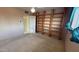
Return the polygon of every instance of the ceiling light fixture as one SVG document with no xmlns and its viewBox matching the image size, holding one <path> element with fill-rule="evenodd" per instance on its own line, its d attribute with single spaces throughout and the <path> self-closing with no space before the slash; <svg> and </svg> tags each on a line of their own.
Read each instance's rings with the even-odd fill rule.
<svg viewBox="0 0 79 59">
<path fill-rule="evenodd" d="M 31 12 L 34 13 L 35 12 L 35 8 L 31 8 Z"/>
</svg>

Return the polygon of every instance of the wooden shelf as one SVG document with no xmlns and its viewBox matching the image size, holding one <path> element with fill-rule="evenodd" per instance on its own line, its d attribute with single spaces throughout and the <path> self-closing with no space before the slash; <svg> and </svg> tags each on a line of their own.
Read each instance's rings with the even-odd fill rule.
<svg viewBox="0 0 79 59">
<path fill-rule="evenodd" d="M 59 35 L 61 31 L 60 32 L 61 28 L 61 24 L 63 15 L 64 17 L 64 12 L 59 13 L 55 13 L 55 9 L 54 9 L 50 11 L 52 12 L 50 13 L 46 13 L 46 11 L 42 11 L 44 12 L 42 14 L 38 13 L 37 18 L 37 31 L 38 31 L 43 34 L 46 34 L 50 36 L 55 36 L 59 38 L 61 36 Z M 57 27 L 52 27 L 52 26 L 56 26 Z M 57 18 L 57 19 L 56 20 L 56 18 Z M 46 22 L 47 22 L 47 23 L 46 24 Z"/>
</svg>

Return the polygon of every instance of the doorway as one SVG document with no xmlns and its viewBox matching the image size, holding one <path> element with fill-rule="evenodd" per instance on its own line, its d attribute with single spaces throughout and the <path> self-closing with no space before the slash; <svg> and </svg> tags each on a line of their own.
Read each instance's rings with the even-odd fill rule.
<svg viewBox="0 0 79 59">
<path fill-rule="evenodd" d="M 35 33 L 36 31 L 35 32 L 36 21 L 36 17 L 34 16 L 25 16 L 23 17 L 24 19 L 24 33 Z"/>
</svg>

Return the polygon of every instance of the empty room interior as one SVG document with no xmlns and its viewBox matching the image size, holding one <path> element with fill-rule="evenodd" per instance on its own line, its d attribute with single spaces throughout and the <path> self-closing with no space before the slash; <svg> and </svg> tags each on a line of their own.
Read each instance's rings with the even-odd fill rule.
<svg viewBox="0 0 79 59">
<path fill-rule="evenodd" d="M 79 51 L 79 8 L 77 7 L 0 7 L 0 52 L 74 52 Z"/>
</svg>

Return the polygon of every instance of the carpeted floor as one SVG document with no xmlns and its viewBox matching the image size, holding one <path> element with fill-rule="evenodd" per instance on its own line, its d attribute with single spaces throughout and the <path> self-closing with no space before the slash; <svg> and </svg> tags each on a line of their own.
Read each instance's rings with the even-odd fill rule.
<svg viewBox="0 0 79 59">
<path fill-rule="evenodd" d="M 51 38 L 45 35 L 37 34 L 28 34 L 15 38 L 3 40 L 0 40 L 0 51 L 3 52 L 61 52 L 59 51 L 63 52 L 64 50 L 64 44 L 63 40 L 59 40 L 55 38 L 52 38 L 51 36 Z"/>
</svg>

